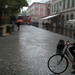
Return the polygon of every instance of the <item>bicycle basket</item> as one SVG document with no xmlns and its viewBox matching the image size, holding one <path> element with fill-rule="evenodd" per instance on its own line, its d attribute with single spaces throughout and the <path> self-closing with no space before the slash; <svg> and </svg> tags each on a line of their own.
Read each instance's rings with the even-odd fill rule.
<svg viewBox="0 0 75 75">
<path fill-rule="evenodd" d="M 63 40 L 59 40 L 58 44 L 57 45 L 56 53 L 58 54 L 62 54 L 63 52 L 63 50 L 65 46 L 65 41 Z"/>
</svg>

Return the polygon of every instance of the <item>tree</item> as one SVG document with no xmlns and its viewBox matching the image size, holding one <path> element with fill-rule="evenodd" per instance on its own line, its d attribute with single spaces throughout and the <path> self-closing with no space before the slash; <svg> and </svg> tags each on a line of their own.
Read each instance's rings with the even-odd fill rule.
<svg viewBox="0 0 75 75">
<path fill-rule="evenodd" d="M 0 0 L 0 15 L 5 14 L 11 15 L 12 14 L 18 14 L 16 13 L 20 12 L 20 8 L 22 8 L 24 6 L 28 6 L 28 4 L 26 0 Z M 8 8 L 5 8 L 5 5 L 8 5 Z"/>
</svg>

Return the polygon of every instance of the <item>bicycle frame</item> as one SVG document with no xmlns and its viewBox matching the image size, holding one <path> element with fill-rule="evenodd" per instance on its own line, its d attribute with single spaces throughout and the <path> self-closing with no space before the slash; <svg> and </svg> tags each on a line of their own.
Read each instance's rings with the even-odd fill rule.
<svg viewBox="0 0 75 75">
<path fill-rule="evenodd" d="M 65 56 L 66 55 L 69 59 L 71 62 L 72 64 L 74 59 L 74 58 L 70 52 L 68 48 L 69 48 L 69 44 L 66 44 L 66 48 L 65 48 L 63 53 L 62 56 Z M 67 42 L 67 41 L 66 40 L 66 42 Z"/>
</svg>

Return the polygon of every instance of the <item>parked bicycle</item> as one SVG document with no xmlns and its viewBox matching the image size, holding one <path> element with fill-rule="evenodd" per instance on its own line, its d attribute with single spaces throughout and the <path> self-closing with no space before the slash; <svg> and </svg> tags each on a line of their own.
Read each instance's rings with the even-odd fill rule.
<svg viewBox="0 0 75 75">
<path fill-rule="evenodd" d="M 67 70 L 67 69 L 69 65 L 68 57 L 72 64 L 73 64 L 74 57 L 72 55 L 69 50 L 69 48 L 72 44 L 68 41 L 65 41 L 65 47 L 62 53 L 63 54 L 56 54 L 51 56 L 48 61 L 48 67 L 51 72 L 55 74 L 59 74 L 62 73 Z"/>
</svg>

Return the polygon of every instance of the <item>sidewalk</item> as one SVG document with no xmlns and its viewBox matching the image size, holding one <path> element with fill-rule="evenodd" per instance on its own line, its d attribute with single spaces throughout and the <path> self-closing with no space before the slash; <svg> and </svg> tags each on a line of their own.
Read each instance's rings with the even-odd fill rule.
<svg viewBox="0 0 75 75">
<path fill-rule="evenodd" d="M 1 37 L 0 40 L 0 75 L 55 75 L 53 74 L 49 71 L 49 70 L 47 66 L 47 62 L 50 56 L 54 54 L 55 54 L 56 50 L 56 46 L 58 42 L 60 39 L 69 40 L 70 42 L 74 42 L 74 39 L 69 38 L 55 33 L 48 31 L 47 31 L 43 29 L 38 28 L 33 26 L 21 25 L 20 31 L 15 30 L 15 32 L 10 35 L 6 37 Z M 71 72 L 72 70 L 71 65 L 70 63 L 69 69 L 68 67 L 67 71 L 60 75 L 71 75 L 70 71 Z"/>
</svg>

